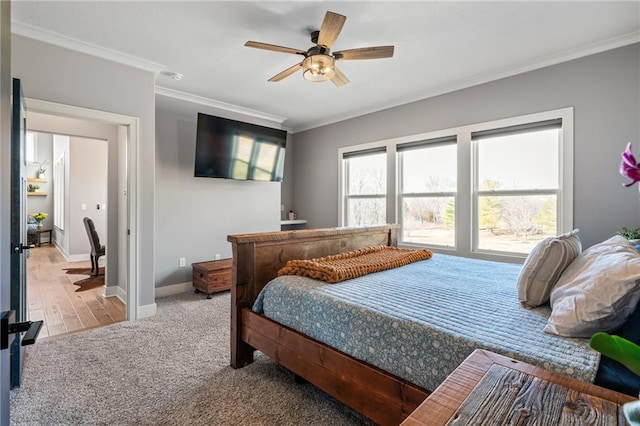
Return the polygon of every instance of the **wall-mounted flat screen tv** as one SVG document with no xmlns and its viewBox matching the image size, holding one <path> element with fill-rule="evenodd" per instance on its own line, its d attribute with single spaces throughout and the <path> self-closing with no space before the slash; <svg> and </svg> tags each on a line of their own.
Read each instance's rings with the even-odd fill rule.
<svg viewBox="0 0 640 426">
<path fill-rule="evenodd" d="M 282 181 L 283 176 L 286 141 L 286 131 L 198 113 L 197 126 L 194 177 L 201 177 L 265 181 Z"/>
</svg>

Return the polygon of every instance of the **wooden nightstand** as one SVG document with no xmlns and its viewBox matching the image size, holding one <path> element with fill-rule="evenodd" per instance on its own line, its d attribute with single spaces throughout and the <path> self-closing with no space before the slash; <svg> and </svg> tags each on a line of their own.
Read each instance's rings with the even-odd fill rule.
<svg viewBox="0 0 640 426">
<path fill-rule="evenodd" d="M 211 261 L 201 262 L 192 264 L 192 278 L 193 286 L 196 292 L 202 292 L 207 294 L 207 298 L 210 299 L 213 293 L 231 289 L 232 277 L 232 259 L 222 259 Z"/>
<path fill-rule="evenodd" d="M 41 228 L 34 231 L 33 232 L 36 236 L 36 247 L 40 247 L 42 245 L 42 241 L 41 240 L 42 234 L 46 234 L 48 235 L 48 239 L 46 242 L 50 245 L 54 244 L 53 243 L 52 238 L 52 229 L 41 229 Z"/>
<path fill-rule="evenodd" d="M 558 374 L 484 350 L 476 350 L 401 424 L 405 426 L 430 425 L 472 425 L 515 424 L 558 425 L 573 424 L 626 425 L 621 408 L 621 404 L 634 400 L 633 397 Z"/>
</svg>

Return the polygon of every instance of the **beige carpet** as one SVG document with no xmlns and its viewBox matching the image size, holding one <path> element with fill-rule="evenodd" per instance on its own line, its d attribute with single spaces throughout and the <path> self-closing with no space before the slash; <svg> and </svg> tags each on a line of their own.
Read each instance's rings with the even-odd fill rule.
<svg viewBox="0 0 640 426">
<path fill-rule="evenodd" d="M 254 364 L 238 370 L 229 367 L 229 317 L 230 301 L 228 293 L 214 295 L 211 301 L 188 292 L 182 295 L 159 299 L 157 315 L 152 318 L 118 324 L 77 334 L 45 339 L 27 349 L 22 387 L 11 392 L 11 425 L 357 425 L 370 423 L 359 415 L 309 384 L 296 385 L 292 374 L 259 353 Z"/>
</svg>

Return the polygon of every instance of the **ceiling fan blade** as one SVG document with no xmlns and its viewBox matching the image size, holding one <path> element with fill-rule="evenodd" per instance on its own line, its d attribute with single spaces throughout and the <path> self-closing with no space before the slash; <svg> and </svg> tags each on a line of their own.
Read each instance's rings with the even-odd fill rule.
<svg viewBox="0 0 640 426">
<path fill-rule="evenodd" d="M 328 11 L 326 13 L 319 32 L 317 44 L 329 48 L 331 48 L 339 35 L 346 20 L 346 16 L 341 15 L 333 12 Z"/>
<path fill-rule="evenodd" d="M 306 51 L 299 49 L 290 48 L 271 44 L 252 41 L 247 41 L 243 46 L 249 47 L 272 51 L 275 51 L 285 53 L 298 54 L 306 56 Z"/>
<path fill-rule="evenodd" d="M 337 68 L 335 68 L 335 74 L 331 80 L 337 87 L 339 87 L 349 83 L 349 79 Z"/>
<path fill-rule="evenodd" d="M 277 82 L 280 81 L 289 76 L 293 74 L 297 71 L 302 68 L 302 62 L 300 62 L 274 76 L 267 81 L 273 82 Z"/>
<path fill-rule="evenodd" d="M 394 53 L 394 46 L 381 46 L 361 48 L 352 49 L 335 52 L 333 54 L 336 60 L 342 59 L 347 60 L 387 58 L 392 57 Z"/>
</svg>

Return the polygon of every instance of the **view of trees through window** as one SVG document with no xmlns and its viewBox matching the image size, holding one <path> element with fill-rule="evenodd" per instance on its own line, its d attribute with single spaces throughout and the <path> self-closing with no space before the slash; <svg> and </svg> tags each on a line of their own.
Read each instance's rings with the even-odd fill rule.
<svg viewBox="0 0 640 426">
<path fill-rule="evenodd" d="M 396 193 L 387 194 L 387 151 L 354 151 L 343 154 L 345 186 L 344 207 L 344 223 L 349 226 L 368 225 L 386 223 L 387 203 L 398 203 L 397 222 L 401 224 L 400 243 L 420 244 L 453 248 L 462 240 L 467 249 L 503 253 L 527 254 L 540 240 L 559 233 L 560 197 L 560 162 L 562 146 L 562 119 L 556 118 L 545 121 L 517 124 L 492 130 L 466 131 L 467 149 L 459 152 L 458 135 L 429 140 L 406 142 L 395 146 L 397 170 Z M 458 194 L 459 178 L 458 159 L 466 157 L 471 168 L 460 176 L 471 176 L 470 183 L 461 182 L 464 193 Z M 456 236 L 460 229 L 456 221 L 457 216 L 470 222 L 470 235 Z M 469 210 L 456 213 L 460 199 Z"/>
<path fill-rule="evenodd" d="M 484 196 L 479 198 L 478 218 L 479 224 L 478 248 L 482 249 L 515 252 L 520 253 L 528 253 L 538 242 L 547 237 L 557 235 L 556 228 L 556 196 Z"/>
<path fill-rule="evenodd" d="M 346 225 L 351 226 L 358 226 L 380 224 L 386 223 L 386 152 L 378 152 L 345 157 L 346 193 Z"/>
<path fill-rule="evenodd" d="M 407 149 L 398 148 L 399 152 L 401 188 L 399 192 L 402 208 L 401 216 L 402 228 L 401 241 L 412 243 L 438 245 L 451 247 L 455 246 L 455 200 L 457 176 L 455 137 L 451 137 L 451 142 L 443 143 L 425 141 L 424 144 L 414 145 Z"/>
<path fill-rule="evenodd" d="M 557 235 L 557 199 L 559 188 L 559 127 L 514 132 L 474 139 L 477 148 L 476 165 L 478 173 L 477 206 L 477 249 L 504 251 L 518 253 L 527 253 L 541 240 L 547 237 Z"/>
</svg>

